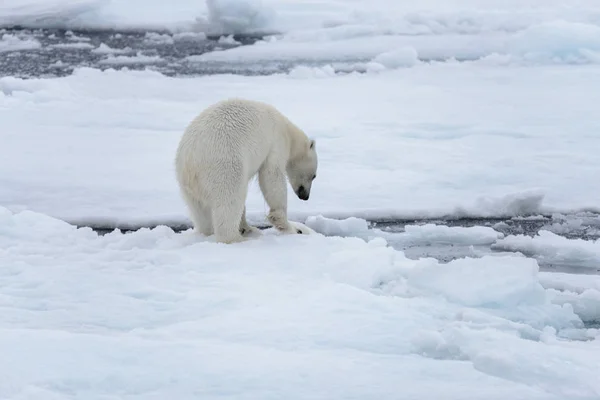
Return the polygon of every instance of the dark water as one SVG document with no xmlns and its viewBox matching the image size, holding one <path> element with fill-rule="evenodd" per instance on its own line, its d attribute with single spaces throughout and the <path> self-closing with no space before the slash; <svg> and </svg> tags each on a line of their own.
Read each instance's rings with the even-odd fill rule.
<svg viewBox="0 0 600 400">
<path fill-rule="evenodd" d="M 227 38 L 209 37 L 199 34 L 174 34 L 151 32 L 119 32 L 85 31 L 6 29 L 0 31 L 0 35 L 4 34 L 15 35 L 22 39 L 36 40 L 40 43 L 40 48 L 0 53 L 0 76 L 37 77 L 62 76 L 70 75 L 76 67 L 91 67 L 102 69 L 126 67 L 135 70 L 152 69 L 169 76 L 182 75 L 202 75 L 227 72 L 232 73 L 242 73 L 246 75 L 263 74 L 277 70 L 276 65 L 261 72 L 260 65 L 241 68 L 221 63 L 207 63 L 189 62 L 186 57 L 255 43 L 260 37 L 235 35 Z M 122 56 L 131 57 L 141 56 L 157 58 L 152 62 L 120 62 L 114 60 L 109 64 L 105 64 L 106 60 Z M 101 44 L 117 51 L 109 54 L 97 52 Z"/>
<path fill-rule="evenodd" d="M 64 76 L 71 74 L 76 67 L 91 67 L 101 69 L 116 68 L 128 68 L 134 70 L 148 69 L 157 71 L 169 76 L 186 76 L 220 74 L 224 73 L 249 76 L 288 72 L 299 64 L 315 67 L 330 65 L 337 72 L 365 72 L 367 59 L 352 59 L 341 61 L 334 59 L 317 61 L 309 59 L 290 61 L 257 60 L 252 62 L 244 62 L 192 61 L 188 57 L 256 43 L 262 36 L 236 35 L 229 37 L 206 37 L 200 34 L 173 34 L 165 32 L 139 32 L 131 31 L 123 32 L 86 30 L 70 31 L 55 29 L 36 30 L 14 28 L 0 30 L 0 35 L 4 34 L 15 35 L 23 39 L 32 39 L 39 42 L 39 48 L 0 53 L 0 76 L 14 76 L 23 78 Z M 113 54 L 97 53 L 101 45 L 105 45 L 120 52 Z M 153 57 L 156 59 L 136 62 L 131 57 Z M 115 61 L 114 57 L 128 57 L 128 60 Z M 425 62 L 431 59 L 420 59 Z"/>
<path fill-rule="evenodd" d="M 365 72 L 364 60 L 358 60 L 339 62 L 333 59 L 316 61 L 312 60 L 278 61 L 269 60 L 248 62 L 193 61 L 187 58 L 207 53 L 252 44 L 263 38 L 259 36 L 237 35 L 226 37 L 207 37 L 202 34 L 173 34 L 162 32 L 146 32 L 80 31 L 13 29 L 0 29 L 0 34 L 14 35 L 25 40 L 34 40 L 40 43 L 38 48 L 5 52 L 0 52 L 0 76 L 14 76 L 22 78 L 45 77 L 57 77 L 69 75 L 78 67 L 91 67 L 103 70 L 111 68 L 117 69 L 126 68 L 133 70 L 153 70 L 169 76 L 193 76 L 217 74 L 232 74 L 250 76 L 286 73 L 297 65 L 314 66 L 332 65 L 339 72 Z M 99 52 L 102 46 L 106 46 L 117 52 L 109 53 Z"/>
</svg>

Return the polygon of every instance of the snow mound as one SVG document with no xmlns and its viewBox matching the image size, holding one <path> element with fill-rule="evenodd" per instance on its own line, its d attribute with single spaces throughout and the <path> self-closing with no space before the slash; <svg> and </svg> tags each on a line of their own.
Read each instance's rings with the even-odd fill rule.
<svg viewBox="0 0 600 400">
<path fill-rule="evenodd" d="M 6 27 L 17 26 L 21 26 L 34 28 L 75 26 L 78 22 L 83 23 L 82 18 L 94 13 L 110 2 L 105 0 L 74 0 L 70 1 L 60 0 L 7 0 L 0 3 L 0 26 Z"/>
<path fill-rule="evenodd" d="M 119 65 L 142 64 L 154 64 L 158 63 L 165 62 L 159 55 L 151 56 L 145 55 L 139 52 L 134 56 L 127 56 L 123 55 L 115 56 L 110 55 L 106 58 L 99 61 L 99 64 L 110 65 Z"/>
<path fill-rule="evenodd" d="M 37 49 L 41 47 L 41 45 L 39 41 L 33 38 L 21 38 L 16 35 L 10 34 L 2 34 L 0 37 L 0 53 L 14 51 L 20 51 Z"/>
<path fill-rule="evenodd" d="M 590 24 L 555 20 L 533 25 L 522 31 L 517 33 L 508 41 L 507 45 L 509 54 L 520 56 L 530 61 L 545 62 L 565 62 L 569 63 L 600 62 L 600 26 Z"/>
<path fill-rule="evenodd" d="M 523 258 L 517 258 L 512 257 L 485 257 L 482 263 L 474 263 L 472 259 L 457 259 L 445 265 L 434 262 L 417 269 L 411 270 L 406 274 L 407 284 L 421 294 L 425 293 L 429 296 L 442 296 L 450 302 L 472 307 L 482 307 L 502 310 L 516 308 L 523 306 L 540 306 L 544 304 L 546 295 L 537 278 L 538 267 L 535 260 Z M 471 281 L 471 285 L 464 284 Z"/>
<path fill-rule="evenodd" d="M 322 67 L 316 67 L 298 66 L 293 68 L 289 73 L 289 77 L 296 79 L 304 79 L 325 78 L 335 77 L 336 73 L 335 69 L 331 65 L 327 65 Z"/>
<path fill-rule="evenodd" d="M 92 44 L 84 42 L 77 42 L 73 43 L 62 43 L 49 45 L 48 48 L 66 50 L 81 50 L 94 49 L 94 46 Z"/>
<path fill-rule="evenodd" d="M 374 63 L 379 64 L 386 68 L 393 69 L 403 67 L 408 67 L 416 65 L 418 62 L 418 53 L 414 48 L 410 47 L 403 47 L 401 48 L 381 53 L 375 57 L 372 61 Z"/>
<path fill-rule="evenodd" d="M 543 286 L 548 289 L 555 289 L 561 291 L 567 291 L 577 293 L 582 293 L 589 288 L 600 292 L 600 275 L 588 275 L 564 273 L 552 272 L 540 272 L 540 281 Z"/>
<path fill-rule="evenodd" d="M 397 244 L 411 245 L 424 244 L 430 245 L 441 244 L 472 245 L 488 245 L 505 236 L 491 228 L 482 226 L 464 227 L 451 227 L 443 225 L 430 224 L 418 225 L 406 225 L 403 232 L 389 232 L 379 229 L 370 229 L 368 222 L 364 219 L 354 217 L 338 220 L 324 217 L 321 215 L 308 217 L 305 224 L 325 236 L 359 237 L 365 239 L 380 238 L 393 241 Z"/>
<path fill-rule="evenodd" d="M 520 193 L 510 193 L 500 197 L 493 198 L 485 197 L 481 197 L 477 199 L 473 208 L 476 214 L 471 210 L 464 210 L 460 208 L 456 210 L 456 213 L 465 217 L 476 216 L 485 216 L 490 217 L 496 215 L 500 215 L 504 217 L 511 217 L 535 214 L 539 214 L 544 197 L 544 193 L 538 190 L 528 190 Z"/>
<path fill-rule="evenodd" d="M 121 54 L 130 52 L 133 50 L 130 48 L 124 48 L 122 49 L 112 48 L 104 43 L 101 43 L 98 47 L 90 51 L 93 53 L 98 54 Z"/>
<path fill-rule="evenodd" d="M 523 235 L 512 235 L 497 241 L 491 248 L 498 250 L 521 252 L 526 255 L 533 255 L 541 261 L 549 264 L 562 265 L 566 265 L 585 268 L 600 269 L 600 239 L 595 241 L 579 239 L 570 239 L 560 236 L 548 231 L 542 230 L 535 237 L 531 237 Z"/>
<path fill-rule="evenodd" d="M 434 244 L 468 244 L 475 245 L 490 244 L 496 242 L 496 240 L 505 237 L 502 233 L 498 232 L 491 228 L 482 226 L 464 227 L 451 227 L 443 225 L 429 224 L 423 225 L 407 225 L 405 228 L 405 236 L 412 241 L 423 242 Z"/>
<path fill-rule="evenodd" d="M 322 214 L 318 216 L 311 216 L 306 220 L 305 224 L 318 232 L 327 236 L 355 236 L 362 233 L 367 233 L 369 230 L 368 222 L 363 219 L 352 217 L 341 220 L 337 220 L 323 217 Z"/>
<path fill-rule="evenodd" d="M 206 0 L 206 4 L 208 9 L 208 25 L 206 30 L 212 34 L 218 34 L 227 35 L 243 33 L 250 33 L 254 31 L 260 31 L 272 21 L 275 14 L 274 10 L 266 6 L 262 0 Z"/>
<path fill-rule="evenodd" d="M 565 291 L 551 290 L 547 291 L 551 301 L 554 304 L 563 305 L 567 304 L 572 307 L 575 313 L 585 322 L 590 322 L 600 324 L 600 290 L 591 289 L 587 289 L 580 293 Z"/>
</svg>

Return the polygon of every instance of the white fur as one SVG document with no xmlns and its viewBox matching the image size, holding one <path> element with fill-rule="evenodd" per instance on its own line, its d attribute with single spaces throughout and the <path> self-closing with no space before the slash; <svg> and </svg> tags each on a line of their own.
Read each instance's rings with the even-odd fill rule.
<svg viewBox="0 0 600 400">
<path fill-rule="evenodd" d="M 255 233 L 259 230 L 248 225 L 245 214 L 245 203 L 249 182 L 257 173 L 260 188 L 270 209 L 268 219 L 275 228 L 284 233 L 307 233 L 287 219 L 287 197 L 286 176 L 298 197 L 307 200 L 317 168 L 317 158 L 314 140 L 309 139 L 306 134 L 271 105 L 256 101 L 240 99 L 228 99 L 212 105 L 199 114 L 187 127 L 180 141 L 176 156 L 176 173 L 181 192 L 190 212 L 196 231 L 207 236 L 215 234 L 217 242 L 232 243 L 245 240 L 242 233 Z"/>
</svg>

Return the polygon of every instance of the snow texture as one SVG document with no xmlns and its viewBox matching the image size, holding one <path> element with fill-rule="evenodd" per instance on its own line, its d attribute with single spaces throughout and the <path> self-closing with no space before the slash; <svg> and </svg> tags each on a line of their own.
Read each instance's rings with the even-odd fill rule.
<svg viewBox="0 0 600 400">
<path fill-rule="evenodd" d="M 292 59 L 301 60 L 352 60 L 373 61 L 377 65 L 405 66 L 414 64 L 416 56 L 423 59 L 484 59 L 491 63 L 600 63 L 600 28 L 597 23 L 600 17 L 600 4 L 594 0 L 580 0 L 567 5 L 564 0 L 550 0 L 542 2 L 535 0 L 516 1 L 490 0 L 483 3 L 470 0 L 429 0 L 399 5 L 395 0 L 363 0 L 308 2 L 297 0 L 181 0 L 166 3 L 157 0 L 6 0 L 0 6 L 0 27 L 21 26 L 36 28 L 166 30 L 176 33 L 192 32 L 219 35 L 269 33 L 274 35 L 256 44 L 192 57 L 197 61 L 244 61 Z"/>
<path fill-rule="evenodd" d="M 122 399 L 433 399 L 597 400 L 600 396 L 600 283 L 598 276 L 539 273 L 537 260 L 594 271 L 600 262 L 598 212 L 600 203 L 598 109 L 600 102 L 600 3 L 596 0 L 426 0 L 399 4 L 394 0 L 301 1 L 297 0 L 5 0 L 0 3 L 0 27 L 146 30 L 144 40 L 149 47 L 218 35 L 220 44 L 236 45 L 233 33 L 269 33 L 256 43 L 189 57 L 188 62 L 268 65 L 291 64 L 290 72 L 263 76 L 167 77 L 149 69 L 161 58 L 92 44 L 74 32 L 66 33 L 70 44 L 55 51 L 87 51 L 103 55 L 111 70 L 79 68 L 62 78 L 0 79 L 0 398 L 13 400 Z M 174 178 L 174 151 L 186 125 L 206 106 L 233 95 L 270 102 L 317 140 L 320 164 L 310 201 L 302 202 L 289 191 L 289 215 L 313 229 L 316 234 L 283 236 L 268 228 L 257 238 L 230 247 L 188 231 L 178 233 L 163 225 L 126 234 L 116 230 L 101 237 L 89 228 L 77 228 L 64 222 L 125 226 L 190 223 Z M 541 219 L 560 214 L 536 237 L 505 235 L 492 228 L 408 224 L 401 233 L 372 228 L 365 219 L 464 217 L 508 217 Z M 431 258 L 410 259 L 393 247 L 445 244 L 491 247 L 499 253 L 443 263 Z M 3 62 L 10 62 L 11 52 L 40 48 L 36 38 L 0 31 Z M 251 223 L 263 223 L 267 207 L 254 181 L 248 193 L 247 213 Z M 148 63 L 148 71 L 129 71 L 130 64 Z M 558 236 L 571 233 L 592 239 L 587 241 Z"/>
<path fill-rule="evenodd" d="M 432 259 L 410 260 L 387 246 L 385 241 L 310 235 L 282 236 L 269 229 L 258 239 L 230 247 L 196 237 L 190 230 L 179 234 L 164 226 L 125 234 L 115 231 L 101 237 L 88 228 L 78 228 L 30 210 L 14 214 L 0 207 L 0 308 L 0 398 L 23 399 L 118 398 L 144 399 L 165 398 L 192 399 L 321 398 L 325 397 L 367 399 L 430 395 L 440 399 L 462 399 L 473 394 L 488 399 L 591 399 L 600 395 L 597 329 L 583 328 L 583 321 L 598 315 L 598 291 L 560 295 L 541 286 L 536 262 L 522 257 L 488 257 L 441 264 Z"/>
<path fill-rule="evenodd" d="M 600 202 L 600 183 L 595 174 L 600 165 L 595 149 L 600 148 L 595 119 L 591 118 L 600 102 L 600 84 L 600 69 L 581 66 L 506 67 L 448 63 L 437 63 L 367 74 L 345 74 L 325 73 L 317 78 L 301 72 L 252 77 L 218 75 L 183 79 L 167 77 L 153 71 L 103 71 L 81 67 L 65 78 L 24 80 L 11 77 L 0 78 L 0 118 L 3 123 L 4 144 L 0 148 L 0 204 L 14 211 L 29 209 L 74 222 L 109 224 L 190 223 L 174 180 L 173 157 L 184 128 L 199 111 L 222 98 L 236 96 L 265 101 L 273 104 L 319 142 L 320 170 L 309 202 L 299 201 L 289 189 L 289 213 L 293 220 L 305 220 L 308 216 L 376 218 L 405 218 L 455 216 L 515 216 L 597 209 Z M 248 217 L 255 223 L 264 223 L 266 206 L 255 181 L 248 193 Z M 144 58 L 109 55 L 108 62 L 144 61 Z"/>
<path fill-rule="evenodd" d="M 91 52 L 97 54 L 119 54 L 131 52 L 133 50 L 129 49 L 125 48 L 126 49 L 120 49 L 112 48 L 104 43 L 101 43 L 98 47 L 92 50 Z"/>
<path fill-rule="evenodd" d="M 74 50 L 79 50 L 94 49 L 94 46 L 88 43 L 82 42 L 76 42 L 74 43 L 65 43 L 53 44 L 48 46 L 49 48 L 65 50 L 73 49 Z"/>
<path fill-rule="evenodd" d="M 571 239 L 563 237 L 548 231 L 542 230 L 535 237 L 531 237 L 522 235 L 509 236 L 496 242 L 491 248 L 507 251 L 517 251 L 527 255 L 535 255 L 545 262 L 560 265 L 567 265 L 588 268 L 600 269 L 600 239 L 596 240 Z"/>
<path fill-rule="evenodd" d="M 36 49 L 41 47 L 39 41 L 33 38 L 21 38 L 15 35 L 11 34 L 2 34 L 0 37 L 0 53 L 14 51 L 31 50 Z"/>
<path fill-rule="evenodd" d="M 159 56 L 152 56 L 144 55 L 139 51 L 135 56 L 127 56 L 123 55 L 115 56 L 110 55 L 106 58 L 99 61 L 100 64 L 115 65 L 140 64 L 152 64 L 161 62 L 165 61 Z"/>
<path fill-rule="evenodd" d="M 391 233 L 376 229 L 371 229 L 366 220 L 354 217 L 341 220 L 330 219 L 320 216 L 309 217 L 306 221 L 306 225 L 316 231 L 327 236 L 358 237 L 369 240 L 378 237 L 393 241 L 397 244 L 410 245 L 423 244 L 434 245 L 438 244 L 475 245 L 491 245 L 505 236 L 501 233 L 491 228 L 482 226 L 464 227 L 451 227 L 433 224 L 415 225 L 406 225 L 402 233 Z"/>
</svg>

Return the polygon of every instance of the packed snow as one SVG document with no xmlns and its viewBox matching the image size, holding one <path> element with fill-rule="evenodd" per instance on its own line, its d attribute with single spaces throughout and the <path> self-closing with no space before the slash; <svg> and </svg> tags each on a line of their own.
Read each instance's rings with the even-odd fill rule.
<svg viewBox="0 0 600 400">
<path fill-rule="evenodd" d="M 6 139 L 0 149 L 0 204 L 15 211 L 27 208 L 74 222 L 135 224 L 159 222 L 190 223 L 178 191 L 173 170 L 174 151 L 185 127 L 205 106 L 227 97 L 238 96 L 272 102 L 317 141 L 320 155 L 320 170 L 309 202 L 302 202 L 289 192 L 289 211 L 292 219 L 305 219 L 310 216 L 377 218 L 459 216 L 510 216 L 597 208 L 600 203 L 600 182 L 595 175 L 600 163 L 596 150 L 600 145 L 596 120 L 591 118 L 600 102 L 600 79 L 600 69 L 587 66 L 501 67 L 476 64 L 439 63 L 364 74 L 336 74 L 319 78 L 281 74 L 255 77 L 220 75 L 184 79 L 167 77 L 151 71 L 77 69 L 71 76 L 55 79 L 34 79 L 0 78 L 0 114 Z M 248 198 L 248 217 L 257 224 L 264 220 L 266 206 L 256 182 L 251 183 Z M 108 56 L 126 63 L 127 56 Z"/>
<path fill-rule="evenodd" d="M 50 48 L 57 49 L 70 50 L 68 49 L 77 50 L 83 50 L 94 49 L 94 46 L 88 43 L 82 42 L 76 42 L 72 43 L 64 43 L 54 44 L 47 46 Z"/>
<path fill-rule="evenodd" d="M 101 43 L 98 47 L 93 49 L 91 53 L 100 54 L 121 54 L 130 52 L 133 50 L 127 48 L 121 49 L 112 48 L 104 43 Z"/>
<path fill-rule="evenodd" d="M 596 240 L 570 239 L 558 235 L 548 231 L 542 230 L 537 236 L 533 237 L 522 235 L 510 236 L 496 242 L 493 246 L 494 249 L 509 251 L 518 251 L 528 255 L 537 255 L 546 262 L 554 264 L 559 264 L 599 269 L 600 267 L 600 239 Z"/>
<path fill-rule="evenodd" d="M 555 289 L 559 291 L 566 291 L 580 293 L 584 292 L 586 290 L 591 289 L 596 291 L 600 291 L 600 275 L 586 275 L 583 280 L 582 277 L 577 275 L 564 273 L 548 272 L 540 272 L 540 283 L 546 288 Z"/>
<path fill-rule="evenodd" d="M 327 218 L 320 215 L 310 217 L 305 221 L 308 227 L 327 236 L 360 237 L 364 239 L 379 237 L 396 242 L 401 242 L 405 245 L 420 243 L 436 244 L 489 245 L 495 243 L 500 239 L 504 238 L 503 234 L 489 227 L 478 226 L 468 227 L 452 227 L 434 224 L 416 225 L 406 225 L 403 232 L 399 233 L 395 232 L 391 233 L 376 229 L 371 229 L 366 220 L 354 217 L 338 220 Z"/>
<path fill-rule="evenodd" d="M 157 0 L 4 0 L 0 8 L 0 26 L 16 25 L 39 28 L 48 27 L 107 29 L 164 29 L 177 31 L 199 29 L 228 33 L 260 31 L 287 32 L 303 31 L 307 34 L 320 35 L 324 32 L 346 36 L 400 34 L 420 35 L 427 34 L 475 34 L 495 32 L 516 32 L 535 24 L 561 19 L 573 22 L 594 23 L 600 14 L 600 6 L 595 0 L 580 0 L 566 3 L 562 0 L 549 0 L 542 2 L 535 0 L 488 0 L 484 2 L 469 0 L 429 0 L 399 3 L 394 0 L 361 0 L 308 2 L 300 0 L 175 0 L 167 3 Z"/>
<path fill-rule="evenodd" d="M 41 44 L 36 39 L 32 38 L 22 38 L 12 34 L 2 34 L 0 37 L 0 53 L 15 51 L 30 50 L 40 48 Z"/>
<path fill-rule="evenodd" d="M 542 3 L 536 0 L 516 1 L 492 0 L 480 3 L 469 0 L 398 2 L 394 0 L 367 1 L 363 0 L 318 2 L 271 0 L 182 0 L 166 3 L 155 0 L 76 0 L 5 0 L 0 7 L 0 27 L 20 26 L 38 28 L 48 27 L 97 29 L 166 30 L 173 33 L 190 32 L 215 35 L 269 33 L 275 35 L 254 45 L 192 57 L 192 61 L 245 61 L 290 59 L 303 60 L 363 60 L 389 57 L 389 53 L 409 51 L 421 59 L 474 58 L 492 56 L 495 62 L 524 62 L 600 63 L 600 28 L 597 24 L 600 14 L 600 4 L 594 0 L 581 0 L 568 5 L 562 0 L 550 0 Z"/>
<path fill-rule="evenodd" d="M 442 399 L 462 399 L 469 393 L 489 399 L 592 399 L 600 394 L 597 329 L 583 327 L 583 322 L 597 315 L 598 291 L 558 295 L 554 289 L 543 289 L 535 260 L 514 256 L 462 259 L 444 265 L 432 259 L 410 260 L 386 245 L 386 240 L 277 234 L 267 229 L 259 239 L 232 246 L 218 244 L 187 231 L 179 234 L 164 226 L 125 234 L 115 231 L 104 236 L 28 210 L 14 214 L 2 207 L 0 214 L 1 297 L 0 336 L 0 398 L 22 399 L 128 397 L 134 399 L 167 398 L 318 398 L 325 397 L 365 399 L 430 395 Z"/>
<path fill-rule="evenodd" d="M 120 65 L 137 64 L 152 64 L 160 62 L 164 62 L 160 56 L 150 56 L 144 55 L 139 52 L 134 56 L 128 56 L 124 55 L 114 56 L 110 55 L 104 59 L 99 61 L 100 64 Z"/>
<path fill-rule="evenodd" d="M 261 0 L 4 0 L 0 5 L 0 27 L 59 28 L 75 30 L 49 51 L 101 55 L 104 70 L 76 67 L 71 75 L 58 78 L 0 78 L 0 398 L 13 400 L 120 399 L 385 399 L 389 398 L 594 400 L 600 398 L 600 276 L 539 272 L 545 264 L 566 265 L 591 275 L 600 269 L 600 166 L 597 110 L 600 103 L 600 3 L 595 0 L 465 0 L 402 2 L 391 0 L 305 1 Z M 308 203 L 288 192 L 290 218 L 312 229 L 309 235 L 280 235 L 271 228 L 243 243 L 224 245 L 190 231 L 175 232 L 172 227 L 190 222 L 174 176 L 175 149 L 186 125 L 206 106 L 233 95 L 272 103 L 318 142 L 319 170 Z M 185 62 L 232 66 L 251 62 L 268 72 L 288 62 L 290 72 L 251 76 L 225 75 L 168 77 L 151 69 L 166 59 L 131 48 L 114 48 L 76 33 L 78 29 L 141 30 L 145 46 L 169 46 L 179 41 L 203 41 L 215 34 L 220 50 L 189 56 Z M 535 236 L 506 233 L 505 225 L 454 227 L 433 223 L 408 223 L 399 230 L 384 230 L 367 219 L 510 218 L 539 222 L 544 228 Z M 40 49 L 39 37 L 0 30 L 0 64 L 11 62 L 11 55 Z M 420 246 L 472 247 L 470 255 L 445 263 L 430 257 L 409 258 L 407 249 Z M 268 209 L 255 181 L 250 184 L 246 211 L 251 224 L 264 224 Z M 130 227 L 160 225 L 127 233 L 116 230 L 104 235 L 72 224 Z M 241 45 L 239 34 L 268 34 L 252 45 Z M 68 56 L 52 65 L 59 69 L 69 65 Z M 145 63 L 142 72 L 128 69 Z"/>
</svg>

